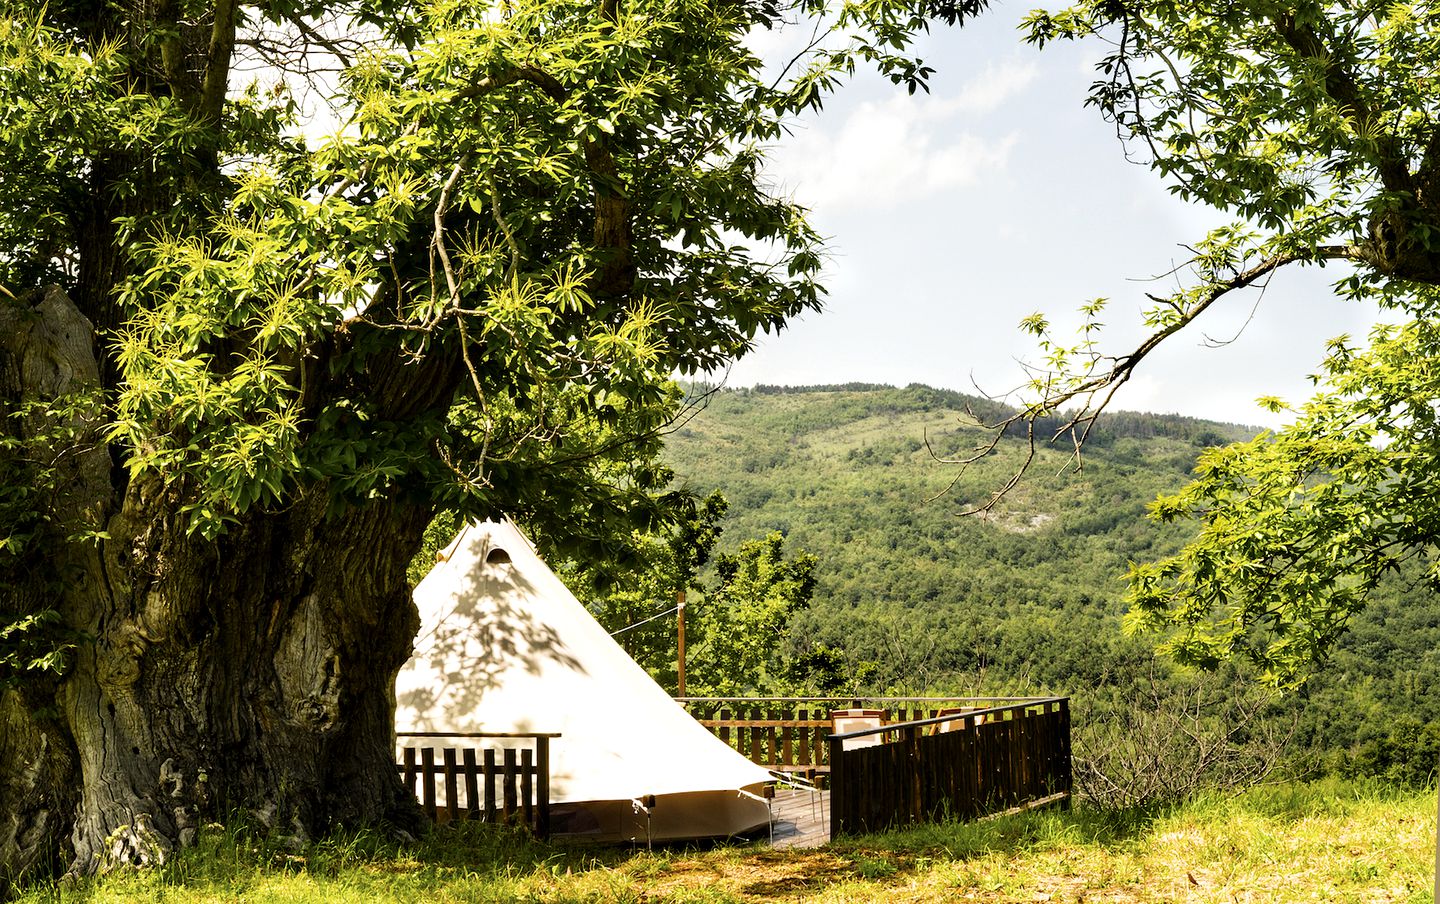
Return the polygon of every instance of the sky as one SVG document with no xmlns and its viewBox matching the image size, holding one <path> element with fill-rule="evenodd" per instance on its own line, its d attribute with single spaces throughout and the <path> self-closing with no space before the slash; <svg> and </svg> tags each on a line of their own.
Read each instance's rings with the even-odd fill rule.
<svg viewBox="0 0 1440 904">
<path fill-rule="evenodd" d="M 798 318 L 732 367 L 725 384 L 913 383 L 999 396 L 1023 383 L 1022 361 L 1036 359 L 1034 342 L 1017 327 L 1023 316 L 1042 311 L 1057 325 L 1076 324 L 1081 303 L 1107 297 L 1105 349 L 1126 352 L 1145 335 L 1139 321 L 1147 292 L 1161 293 L 1174 282 L 1154 279 L 1186 259 L 1184 247 L 1229 220 L 1221 211 L 1180 203 L 1150 169 L 1127 161 L 1111 126 L 1083 103 L 1100 49 L 1094 45 L 1025 46 L 1017 27 L 1026 6 L 999 4 L 961 29 L 938 28 L 919 51 L 935 70 L 931 94 L 913 96 L 877 77 L 858 78 L 771 152 L 768 173 L 777 190 L 811 209 L 813 221 L 830 242 L 827 309 Z M 1374 310 L 1336 298 L 1330 287 L 1341 270 L 1282 270 L 1263 293 L 1231 296 L 1149 357 L 1112 407 L 1275 427 L 1288 420 L 1254 404 L 1263 394 L 1303 403 L 1329 338 L 1344 333 L 1362 337 L 1374 321 Z"/>
</svg>

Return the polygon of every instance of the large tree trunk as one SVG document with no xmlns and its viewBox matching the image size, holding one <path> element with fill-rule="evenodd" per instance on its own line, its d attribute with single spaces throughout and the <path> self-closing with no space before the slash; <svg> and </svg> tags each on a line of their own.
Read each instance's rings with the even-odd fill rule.
<svg viewBox="0 0 1440 904">
<path fill-rule="evenodd" d="M 65 675 L 0 693 L 0 878 L 67 864 L 71 873 L 89 873 L 118 863 L 155 864 L 192 839 L 203 821 L 240 817 L 301 840 L 339 826 L 384 822 L 408 831 L 419 827 L 419 809 L 401 786 L 393 766 L 393 677 L 409 655 L 418 620 L 404 573 L 430 514 L 420 506 L 392 500 L 334 512 L 322 486 L 303 492 L 283 511 L 250 513 L 216 541 L 188 534 L 173 490 L 145 478 L 127 482 L 122 496 L 112 488 L 112 465 L 103 442 L 56 456 L 62 479 L 53 511 L 62 534 L 86 525 L 103 528 L 109 539 L 53 541 L 39 565 L 0 589 L 0 615 L 56 608 L 69 628 L 84 633 Z M 96 382 L 91 325 L 58 288 L 0 307 L 0 399 L 62 397 Z M 27 422 L 25 430 L 38 435 L 45 425 Z"/>
</svg>

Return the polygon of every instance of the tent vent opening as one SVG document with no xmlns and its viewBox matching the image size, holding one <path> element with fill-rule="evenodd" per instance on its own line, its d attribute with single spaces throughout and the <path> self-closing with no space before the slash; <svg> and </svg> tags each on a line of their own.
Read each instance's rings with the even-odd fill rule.
<svg viewBox="0 0 1440 904">
<path fill-rule="evenodd" d="M 505 550 L 501 548 L 495 548 L 490 550 L 485 559 L 486 564 L 509 564 L 512 560 L 510 554 Z"/>
</svg>

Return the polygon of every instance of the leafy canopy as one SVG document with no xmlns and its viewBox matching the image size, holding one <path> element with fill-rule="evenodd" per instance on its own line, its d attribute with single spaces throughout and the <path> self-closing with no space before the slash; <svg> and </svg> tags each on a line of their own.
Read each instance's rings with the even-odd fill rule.
<svg viewBox="0 0 1440 904">
<path fill-rule="evenodd" d="M 1215 303 L 1247 288 L 1262 286 L 1282 267 L 1347 262 L 1336 291 L 1393 312 L 1404 324 L 1377 329 L 1366 346 L 1337 338 L 1317 379 L 1321 391 L 1279 432 L 1212 451 L 1201 460 L 1193 485 L 1154 504 L 1156 518 L 1196 518 L 1202 530 L 1182 553 L 1132 569 L 1132 625 L 1171 633 L 1163 647 L 1184 662 L 1208 666 L 1235 655 L 1257 660 L 1272 683 L 1296 685 L 1327 652 L 1383 574 L 1410 559 L 1431 559 L 1436 539 L 1434 468 L 1437 347 L 1434 322 L 1440 307 L 1440 104 L 1432 76 L 1440 64 L 1440 12 L 1425 3 L 1374 4 L 1237 2 L 1204 9 L 1182 3 L 1097 0 L 1027 17 L 1030 41 L 1097 39 L 1106 42 L 1090 97 L 1131 151 L 1161 175 L 1177 195 L 1229 212 L 1235 220 L 1199 240 L 1180 290 L 1153 300 L 1144 317 L 1152 335 L 1129 354 L 1107 355 L 1097 339 L 1103 300 L 1088 305 L 1078 341 L 1058 341 L 1043 317 L 1029 318 L 1024 327 L 1039 336 L 1048 368 L 1033 384 L 1032 418 L 1072 405 L 1061 431 L 1084 432 L 1147 355 Z M 1432 585 L 1440 572 L 1424 571 Z"/>
<path fill-rule="evenodd" d="M 857 66 L 871 66 L 914 91 L 931 73 L 907 48 L 933 17 L 955 22 L 982 2 L 701 2 L 526 0 L 476 4 L 436 0 L 178 0 L 162 3 L 0 0 L 0 286 L 13 294 L 51 282 L 63 286 L 100 332 L 107 441 L 126 477 L 173 495 L 191 530 L 215 537 L 249 511 L 277 510 L 318 492 L 340 507 L 399 497 L 475 515 L 507 510 L 592 541 L 615 534 L 608 521 L 642 524 L 665 515 L 668 474 L 654 462 L 658 436 L 682 405 L 670 376 L 720 366 L 747 351 L 757 335 L 820 303 L 821 241 L 798 204 L 772 194 L 761 174 L 765 146 L 781 137 L 788 118 L 821 104 Z M 745 40 L 754 29 L 798 27 L 814 38 L 779 77 L 765 74 Z M 332 129 L 305 116 L 318 97 L 335 116 Z M 0 548 L 17 535 L 0 524 Z"/>
</svg>

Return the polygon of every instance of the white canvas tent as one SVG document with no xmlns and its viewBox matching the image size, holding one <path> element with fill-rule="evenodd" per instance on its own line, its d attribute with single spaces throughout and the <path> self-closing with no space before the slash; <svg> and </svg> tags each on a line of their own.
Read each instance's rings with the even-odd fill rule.
<svg viewBox="0 0 1440 904">
<path fill-rule="evenodd" d="M 716 739 L 677 704 L 623 651 L 539 557 L 524 536 L 510 523 L 487 522 L 466 527 L 414 593 L 422 624 L 411 659 L 396 678 L 397 731 L 482 732 L 559 732 L 551 747 L 552 825 L 556 833 L 582 834 L 600 839 L 678 839 L 733 835 L 768 824 L 769 809 L 760 795 L 770 774 Z"/>
</svg>

